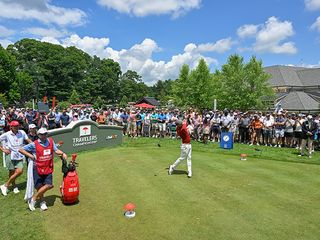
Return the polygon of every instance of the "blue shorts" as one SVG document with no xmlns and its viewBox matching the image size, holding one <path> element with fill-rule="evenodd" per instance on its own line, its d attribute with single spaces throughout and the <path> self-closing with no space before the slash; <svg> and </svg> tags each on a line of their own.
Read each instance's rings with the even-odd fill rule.
<svg viewBox="0 0 320 240">
<path fill-rule="evenodd" d="M 36 167 L 35 169 L 34 167 L 33 171 L 34 185 L 36 189 L 38 189 L 45 185 L 50 185 L 50 186 L 54 185 L 52 183 L 52 172 L 51 174 L 43 175 L 39 175 Z"/>
</svg>

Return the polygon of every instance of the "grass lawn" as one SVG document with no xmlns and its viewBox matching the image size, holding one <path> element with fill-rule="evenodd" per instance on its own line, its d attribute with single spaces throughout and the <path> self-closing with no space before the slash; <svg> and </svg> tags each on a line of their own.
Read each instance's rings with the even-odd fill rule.
<svg viewBox="0 0 320 240">
<path fill-rule="evenodd" d="M 147 240 L 152 239 L 229 239 L 283 239 L 319 239 L 320 233 L 320 155 L 317 151 L 311 159 L 298 157 L 295 149 L 259 147 L 260 152 L 247 145 L 235 145 L 234 150 L 221 150 L 217 144 L 203 145 L 199 143 L 193 143 L 192 161 L 193 165 L 193 177 L 188 179 L 186 173 L 186 163 L 180 165 L 175 175 L 167 176 L 167 168 L 179 155 L 179 140 L 138 139 L 126 139 L 121 147 L 78 154 L 80 185 L 80 204 L 65 207 L 60 200 L 59 186 L 62 179 L 61 166 L 57 159 L 54 177 L 55 188 L 47 194 L 49 210 L 45 212 L 36 211 L 30 212 L 23 200 L 24 190 L 16 195 L 10 192 L 7 197 L 0 196 L 0 239 L 108 239 L 112 240 L 125 239 Z M 128 201 L 136 204 L 136 218 L 128 219 L 123 216 L 123 207 Z M 24 189 L 26 174 L 18 179 L 20 188 Z M 6 171 L 1 167 L 0 172 L 1 185 L 6 178 Z M 240 161 L 240 153 L 248 153 L 248 161 Z"/>
</svg>

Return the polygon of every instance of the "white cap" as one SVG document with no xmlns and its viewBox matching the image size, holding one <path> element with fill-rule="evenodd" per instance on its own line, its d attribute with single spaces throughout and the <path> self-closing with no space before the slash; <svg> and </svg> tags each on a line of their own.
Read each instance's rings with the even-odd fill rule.
<svg viewBox="0 0 320 240">
<path fill-rule="evenodd" d="M 208 114 L 207 113 L 206 118 L 210 118 L 210 115 Z"/>
<path fill-rule="evenodd" d="M 312 115 L 308 115 L 307 118 L 309 120 L 313 118 Z"/>
<path fill-rule="evenodd" d="M 35 124 L 30 124 L 29 127 L 29 129 L 33 129 L 37 127 L 36 126 Z"/>
<path fill-rule="evenodd" d="M 37 134 L 44 134 L 48 132 L 49 131 L 45 128 L 44 127 L 40 128 L 37 132 Z"/>
</svg>

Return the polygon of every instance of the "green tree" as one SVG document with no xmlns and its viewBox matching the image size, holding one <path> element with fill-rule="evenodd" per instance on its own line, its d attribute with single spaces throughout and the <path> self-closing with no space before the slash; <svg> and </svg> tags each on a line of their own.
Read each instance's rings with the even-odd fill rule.
<svg viewBox="0 0 320 240">
<path fill-rule="evenodd" d="M 120 89 L 119 98 L 122 99 L 125 95 L 127 102 L 133 102 L 137 101 L 140 99 L 145 96 L 149 95 L 150 91 L 149 87 L 144 83 L 142 82 L 141 77 L 137 72 L 130 70 L 127 71 L 127 72 L 123 74 L 120 78 Z"/>
<path fill-rule="evenodd" d="M 2 103 L 2 105 L 5 109 L 8 105 L 8 103 L 6 95 L 4 93 L 0 93 L 0 103 Z"/>
<path fill-rule="evenodd" d="M 120 107 L 126 107 L 128 103 L 128 98 L 125 96 L 123 96 L 120 101 L 119 104 Z"/>
<path fill-rule="evenodd" d="M 190 102 L 188 97 L 192 94 L 192 90 L 191 83 L 189 75 L 190 73 L 189 66 L 185 64 L 186 65 L 183 65 L 180 71 L 179 77 L 173 84 L 172 89 L 172 93 L 175 104 L 175 105 L 180 106 L 186 106 L 190 105 L 191 102 Z"/>
<path fill-rule="evenodd" d="M 189 67 L 186 65 L 183 66 L 180 72 L 179 78 L 173 83 L 172 93 L 176 106 L 192 107 L 200 109 L 211 108 L 214 97 L 214 93 L 213 89 L 214 83 L 214 79 L 210 72 L 209 68 L 206 63 L 204 59 L 201 59 L 196 69 L 192 70 L 189 74 Z"/>
<path fill-rule="evenodd" d="M 68 101 L 69 102 L 72 104 L 77 104 L 81 103 L 79 96 L 79 95 L 75 89 L 72 91 L 72 92 L 70 97 Z"/>
<path fill-rule="evenodd" d="M 213 78 L 210 72 L 209 68 L 204 59 L 201 59 L 196 69 L 191 72 L 190 77 L 190 82 L 192 89 L 191 93 L 189 97 L 190 99 L 190 103 L 189 103 L 192 107 L 200 109 L 207 109 L 212 107 L 213 99 L 214 99 L 213 90 Z"/>
<path fill-rule="evenodd" d="M 17 72 L 16 77 L 11 83 L 9 93 L 9 98 L 11 102 L 18 102 L 23 105 L 26 101 L 32 97 L 33 87 L 33 80 L 29 74 L 25 72 Z"/>
<path fill-rule="evenodd" d="M 13 55 L 12 55 L 0 45 L 0 84 L 1 88 L 0 89 L 0 93 L 4 93 L 8 99 L 8 94 L 10 87 L 10 86 L 14 81 L 16 76 L 15 65 L 15 59 Z"/>
<path fill-rule="evenodd" d="M 245 64 L 242 57 L 238 55 L 231 55 L 228 60 L 227 64 L 223 65 L 221 71 L 217 71 L 215 74 L 216 79 L 218 79 L 220 88 L 218 92 L 218 104 L 219 108 L 225 108 L 245 110 L 251 109 L 262 108 L 266 107 L 265 103 L 261 100 L 263 96 L 272 96 L 273 92 L 267 81 L 270 76 L 264 72 L 261 61 L 258 61 L 254 56 L 250 59 L 249 63 Z"/>
<path fill-rule="evenodd" d="M 171 99 L 172 86 L 174 81 L 170 80 L 160 80 L 155 83 L 151 88 L 150 86 L 151 96 L 152 96 L 164 103 L 167 103 L 168 100 Z"/>
</svg>

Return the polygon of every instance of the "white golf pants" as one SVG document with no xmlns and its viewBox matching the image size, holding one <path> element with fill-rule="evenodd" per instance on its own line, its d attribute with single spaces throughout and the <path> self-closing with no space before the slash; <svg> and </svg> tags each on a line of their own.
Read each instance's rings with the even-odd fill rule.
<svg viewBox="0 0 320 240">
<path fill-rule="evenodd" d="M 182 144 L 181 147 L 181 152 L 180 156 L 175 162 L 172 166 L 174 170 L 180 163 L 180 162 L 186 159 L 187 161 L 188 174 L 192 174 L 192 167 L 191 158 L 192 148 L 191 144 Z"/>
</svg>

